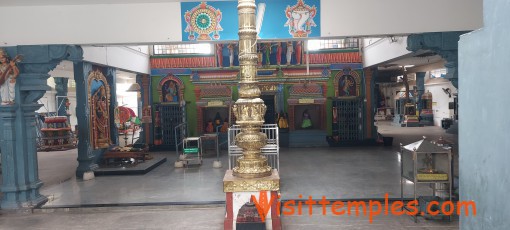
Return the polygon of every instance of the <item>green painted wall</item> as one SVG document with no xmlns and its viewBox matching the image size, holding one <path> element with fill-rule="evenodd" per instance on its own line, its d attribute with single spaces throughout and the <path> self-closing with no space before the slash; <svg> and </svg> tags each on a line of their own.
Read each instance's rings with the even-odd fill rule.
<svg viewBox="0 0 510 230">
<path fill-rule="evenodd" d="M 184 98 L 186 102 L 186 120 L 188 124 L 188 132 L 189 136 L 197 136 L 196 130 L 197 126 L 197 109 L 196 100 L 194 92 L 195 88 L 191 81 L 190 82 L 191 77 L 189 75 L 187 76 L 180 76 L 181 81 L 182 80 L 185 87 L 184 96 Z"/>
<path fill-rule="evenodd" d="M 239 99 L 238 93 L 238 89 L 237 85 L 233 85 L 231 86 L 232 94 L 232 99 L 234 102 L 237 101 L 238 97 Z"/>
<path fill-rule="evenodd" d="M 157 89 L 159 83 L 163 77 L 161 76 L 152 76 L 151 79 L 152 84 L 150 85 L 152 86 L 151 90 L 152 100 L 152 104 L 160 103 L 159 96 Z M 153 112 L 154 115 L 154 106 L 152 106 Z"/>
<path fill-rule="evenodd" d="M 332 99 L 335 95 L 334 88 L 334 77 L 338 71 L 331 71 L 331 74 L 329 80 L 328 78 L 327 86 L 327 90 L 326 99 L 327 97 L 326 104 L 326 126 L 328 135 L 332 135 Z"/>
<path fill-rule="evenodd" d="M 194 92 L 194 86 L 189 79 L 191 79 L 189 75 L 185 76 L 178 76 L 182 81 L 185 87 L 184 94 L 184 99 L 186 102 L 186 120 L 188 124 L 188 132 L 189 136 L 197 136 L 196 130 L 197 122 L 197 111 L 196 100 Z M 157 92 L 159 83 L 163 77 L 161 76 L 151 76 L 152 86 L 152 104 L 160 103 L 159 97 L 158 90 Z M 154 107 L 152 105 L 153 110 L 153 114 L 155 114 Z"/>
</svg>

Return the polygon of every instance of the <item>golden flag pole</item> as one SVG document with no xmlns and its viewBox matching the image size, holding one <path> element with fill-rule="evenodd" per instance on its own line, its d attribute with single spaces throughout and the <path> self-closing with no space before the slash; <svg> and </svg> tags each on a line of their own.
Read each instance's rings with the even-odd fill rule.
<svg viewBox="0 0 510 230">
<path fill-rule="evenodd" d="M 267 139 L 266 135 L 260 131 L 264 121 L 264 117 L 266 110 L 263 100 L 259 97 L 261 93 L 256 81 L 258 57 L 257 54 L 257 40 L 256 19 L 255 15 L 256 7 L 255 0 L 238 0 L 239 36 L 240 87 L 239 92 L 239 98 L 235 103 L 233 107 L 236 122 L 241 128 L 240 133 L 235 137 L 237 145 L 243 149 L 243 156 L 237 160 L 237 167 L 233 168 L 233 175 L 242 178 L 257 178 L 270 176 L 272 172 L 271 168 L 267 162 L 267 158 L 261 155 L 261 148 L 266 145 Z"/>
</svg>

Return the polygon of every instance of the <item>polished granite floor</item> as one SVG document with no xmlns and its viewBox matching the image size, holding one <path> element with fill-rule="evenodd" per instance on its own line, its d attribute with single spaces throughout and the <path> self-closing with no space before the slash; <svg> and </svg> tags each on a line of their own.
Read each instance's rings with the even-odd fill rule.
<svg viewBox="0 0 510 230">
<path fill-rule="evenodd" d="M 395 137 L 393 147 L 348 147 L 326 148 L 282 148 L 280 156 L 281 193 L 284 200 L 311 196 L 315 199 L 320 199 L 323 195 L 328 199 L 369 199 L 384 198 L 387 193 L 390 198 L 400 198 L 400 166 L 398 154 L 398 143 L 402 142 L 406 144 L 417 140 L 425 133 L 431 138 L 438 138 L 440 134 L 448 138 L 456 138 L 452 136 L 448 136 L 438 127 L 405 128 L 395 127 L 388 124 L 381 124 L 379 130 L 385 135 L 391 135 Z M 212 168 L 213 162 L 216 158 L 212 156 L 204 159 L 204 164 L 198 167 L 182 168 L 174 168 L 175 152 L 160 152 L 152 154 L 168 157 L 168 161 L 144 175 L 114 176 L 101 176 L 89 181 L 76 180 L 73 176 L 61 183 L 47 184 L 41 189 L 41 193 L 49 197 L 49 201 L 44 207 L 78 206 L 82 205 L 166 203 L 197 203 L 224 201 L 224 194 L 222 190 L 222 179 L 228 164 L 226 154 L 223 150 L 221 157 L 223 168 Z M 431 194 L 431 190 L 427 186 L 423 185 L 418 188 L 421 194 Z M 406 183 L 405 188 L 406 196 L 412 196 L 412 184 Z M 43 159 L 45 154 L 38 154 Z M 68 154 L 77 154 L 72 151 Z"/>
<path fill-rule="evenodd" d="M 178 230 L 182 229 L 193 230 L 216 230 L 223 229 L 223 219 L 225 215 L 225 207 L 215 205 L 213 206 L 189 206 L 184 207 L 166 206 L 120 207 L 96 208 L 64 209 L 38 210 L 29 215 L 6 215 L 0 216 L 0 229 L 11 230 L 66 230 L 70 229 L 77 230 L 100 229 L 116 230 L 121 229 L 136 230 L 140 229 L 163 230 Z M 330 229 L 369 230 L 373 229 L 384 230 L 403 230 L 407 229 L 426 230 L 452 230 L 459 229 L 459 223 L 456 218 L 452 222 L 446 221 L 429 221 L 421 219 L 416 224 L 409 216 L 382 215 L 374 217 L 372 222 L 365 216 L 344 215 L 338 216 L 330 213 L 322 214 L 318 206 L 311 215 L 306 214 L 302 215 L 282 216 L 283 229 L 290 230 Z M 302 213 L 309 213 L 305 207 Z"/>
<path fill-rule="evenodd" d="M 224 208 L 223 204 L 225 196 L 222 190 L 222 179 L 227 166 L 226 152 L 222 152 L 223 168 L 217 169 L 212 167 L 213 157 L 206 157 L 202 166 L 198 167 L 177 169 L 173 167 L 175 156 L 174 152 L 159 152 L 154 154 L 168 157 L 168 161 L 145 175 L 113 176 L 101 176 L 89 181 L 76 180 L 73 173 L 76 166 L 76 150 L 61 152 L 39 152 L 39 166 L 40 178 L 45 183 L 40 192 L 49 198 L 49 202 L 34 214 L 29 216 L 11 216 L 7 219 L 0 218 L 0 229 L 64 229 L 71 224 L 74 229 L 96 228 L 101 229 L 181 229 L 185 227 L 189 229 L 220 229 Z M 395 137 L 393 147 L 303 148 L 282 148 L 280 159 L 281 191 L 283 200 L 312 196 L 315 200 L 324 196 L 328 199 L 368 199 L 383 198 L 386 193 L 391 198 L 400 198 L 400 165 L 398 155 L 398 143 L 407 144 L 420 139 L 424 135 L 431 139 L 437 139 L 440 135 L 456 143 L 456 136 L 447 134 L 438 127 L 404 128 L 391 126 L 387 123 L 379 123 L 379 130 L 383 135 Z M 337 229 L 343 227 L 347 229 L 406 229 L 410 227 L 422 229 L 458 229 L 458 221 L 448 222 L 423 221 L 416 224 L 407 216 L 379 216 L 376 222 L 370 224 L 366 218 L 314 215 L 312 216 L 285 216 L 282 221 L 286 229 Z M 430 194 L 431 190 L 424 185 L 419 189 L 421 194 Z M 406 184 L 406 194 L 411 195 L 411 184 Z M 96 220 L 105 217 L 105 222 Z M 96 207 L 105 207 L 104 211 Z"/>
</svg>

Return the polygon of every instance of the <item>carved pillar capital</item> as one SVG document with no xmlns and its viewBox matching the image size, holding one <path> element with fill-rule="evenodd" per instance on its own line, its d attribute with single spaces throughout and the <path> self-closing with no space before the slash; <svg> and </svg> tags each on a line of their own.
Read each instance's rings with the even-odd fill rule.
<svg viewBox="0 0 510 230">
<path fill-rule="evenodd" d="M 429 33 L 417 34 L 409 35 L 407 39 L 407 50 L 415 52 L 419 50 L 430 50 L 440 55 L 446 62 L 445 66 L 447 69 L 447 73 L 445 78 L 450 80 L 455 87 L 458 88 L 458 70 L 458 42 L 461 34 L 467 33 L 464 31 L 460 32 L 443 32 Z"/>
</svg>

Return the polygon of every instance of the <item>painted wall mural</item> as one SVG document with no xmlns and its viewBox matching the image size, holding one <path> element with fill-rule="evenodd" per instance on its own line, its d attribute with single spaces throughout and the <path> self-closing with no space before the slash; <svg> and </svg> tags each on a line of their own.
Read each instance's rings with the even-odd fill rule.
<svg viewBox="0 0 510 230">
<path fill-rule="evenodd" d="M 312 28 L 317 26 L 314 21 L 314 17 L 315 17 L 317 13 L 317 9 L 315 5 L 311 6 L 305 4 L 303 0 L 298 0 L 297 4 L 291 6 L 287 6 L 285 13 L 288 20 L 285 24 L 288 28 L 289 33 L 292 37 L 296 38 L 303 37 L 307 37 L 312 32 Z"/>
<path fill-rule="evenodd" d="M 91 122 L 92 132 L 90 133 L 91 137 L 91 144 L 94 149 L 108 148 L 111 143 L 110 132 L 110 115 L 109 111 L 110 103 L 110 88 L 105 77 L 101 71 L 97 70 L 90 73 L 88 82 L 89 90 L 89 103 L 91 114 Z"/>
<path fill-rule="evenodd" d="M 184 13 L 184 17 L 186 24 L 186 29 L 183 31 L 188 33 L 188 40 L 192 41 L 195 40 L 219 40 L 220 38 L 219 31 L 223 30 L 220 24 L 222 18 L 222 14 L 220 10 L 210 5 L 205 2 L 201 2 L 198 6 L 196 6 L 189 10 Z M 213 35 L 211 38 L 211 34 Z"/>
<path fill-rule="evenodd" d="M 361 78 L 357 72 L 352 70 L 348 68 L 346 68 L 336 74 L 334 81 L 335 93 L 335 97 L 357 97 L 361 95 L 360 93 L 361 89 L 360 86 L 361 82 Z"/>
<path fill-rule="evenodd" d="M 177 104 L 182 102 L 183 100 L 184 90 L 184 86 L 181 80 L 178 78 L 172 75 L 168 75 L 168 76 L 164 78 L 159 82 L 157 90 L 158 90 L 159 98 L 160 103 L 175 103 Z"/>
<path fill-rule="evenodd" d="M 320 0 L 256 0 L 257 7 L 256 24 L 259 39 L 274 39 L 293 38 L 320 37 Z M 181 2 L 182 28 L 183 32 L 182 41 L 226 40 L 238 40 L 238 24 L 237 1 L 223 1 L 219 2 Z"/>
</svg>

